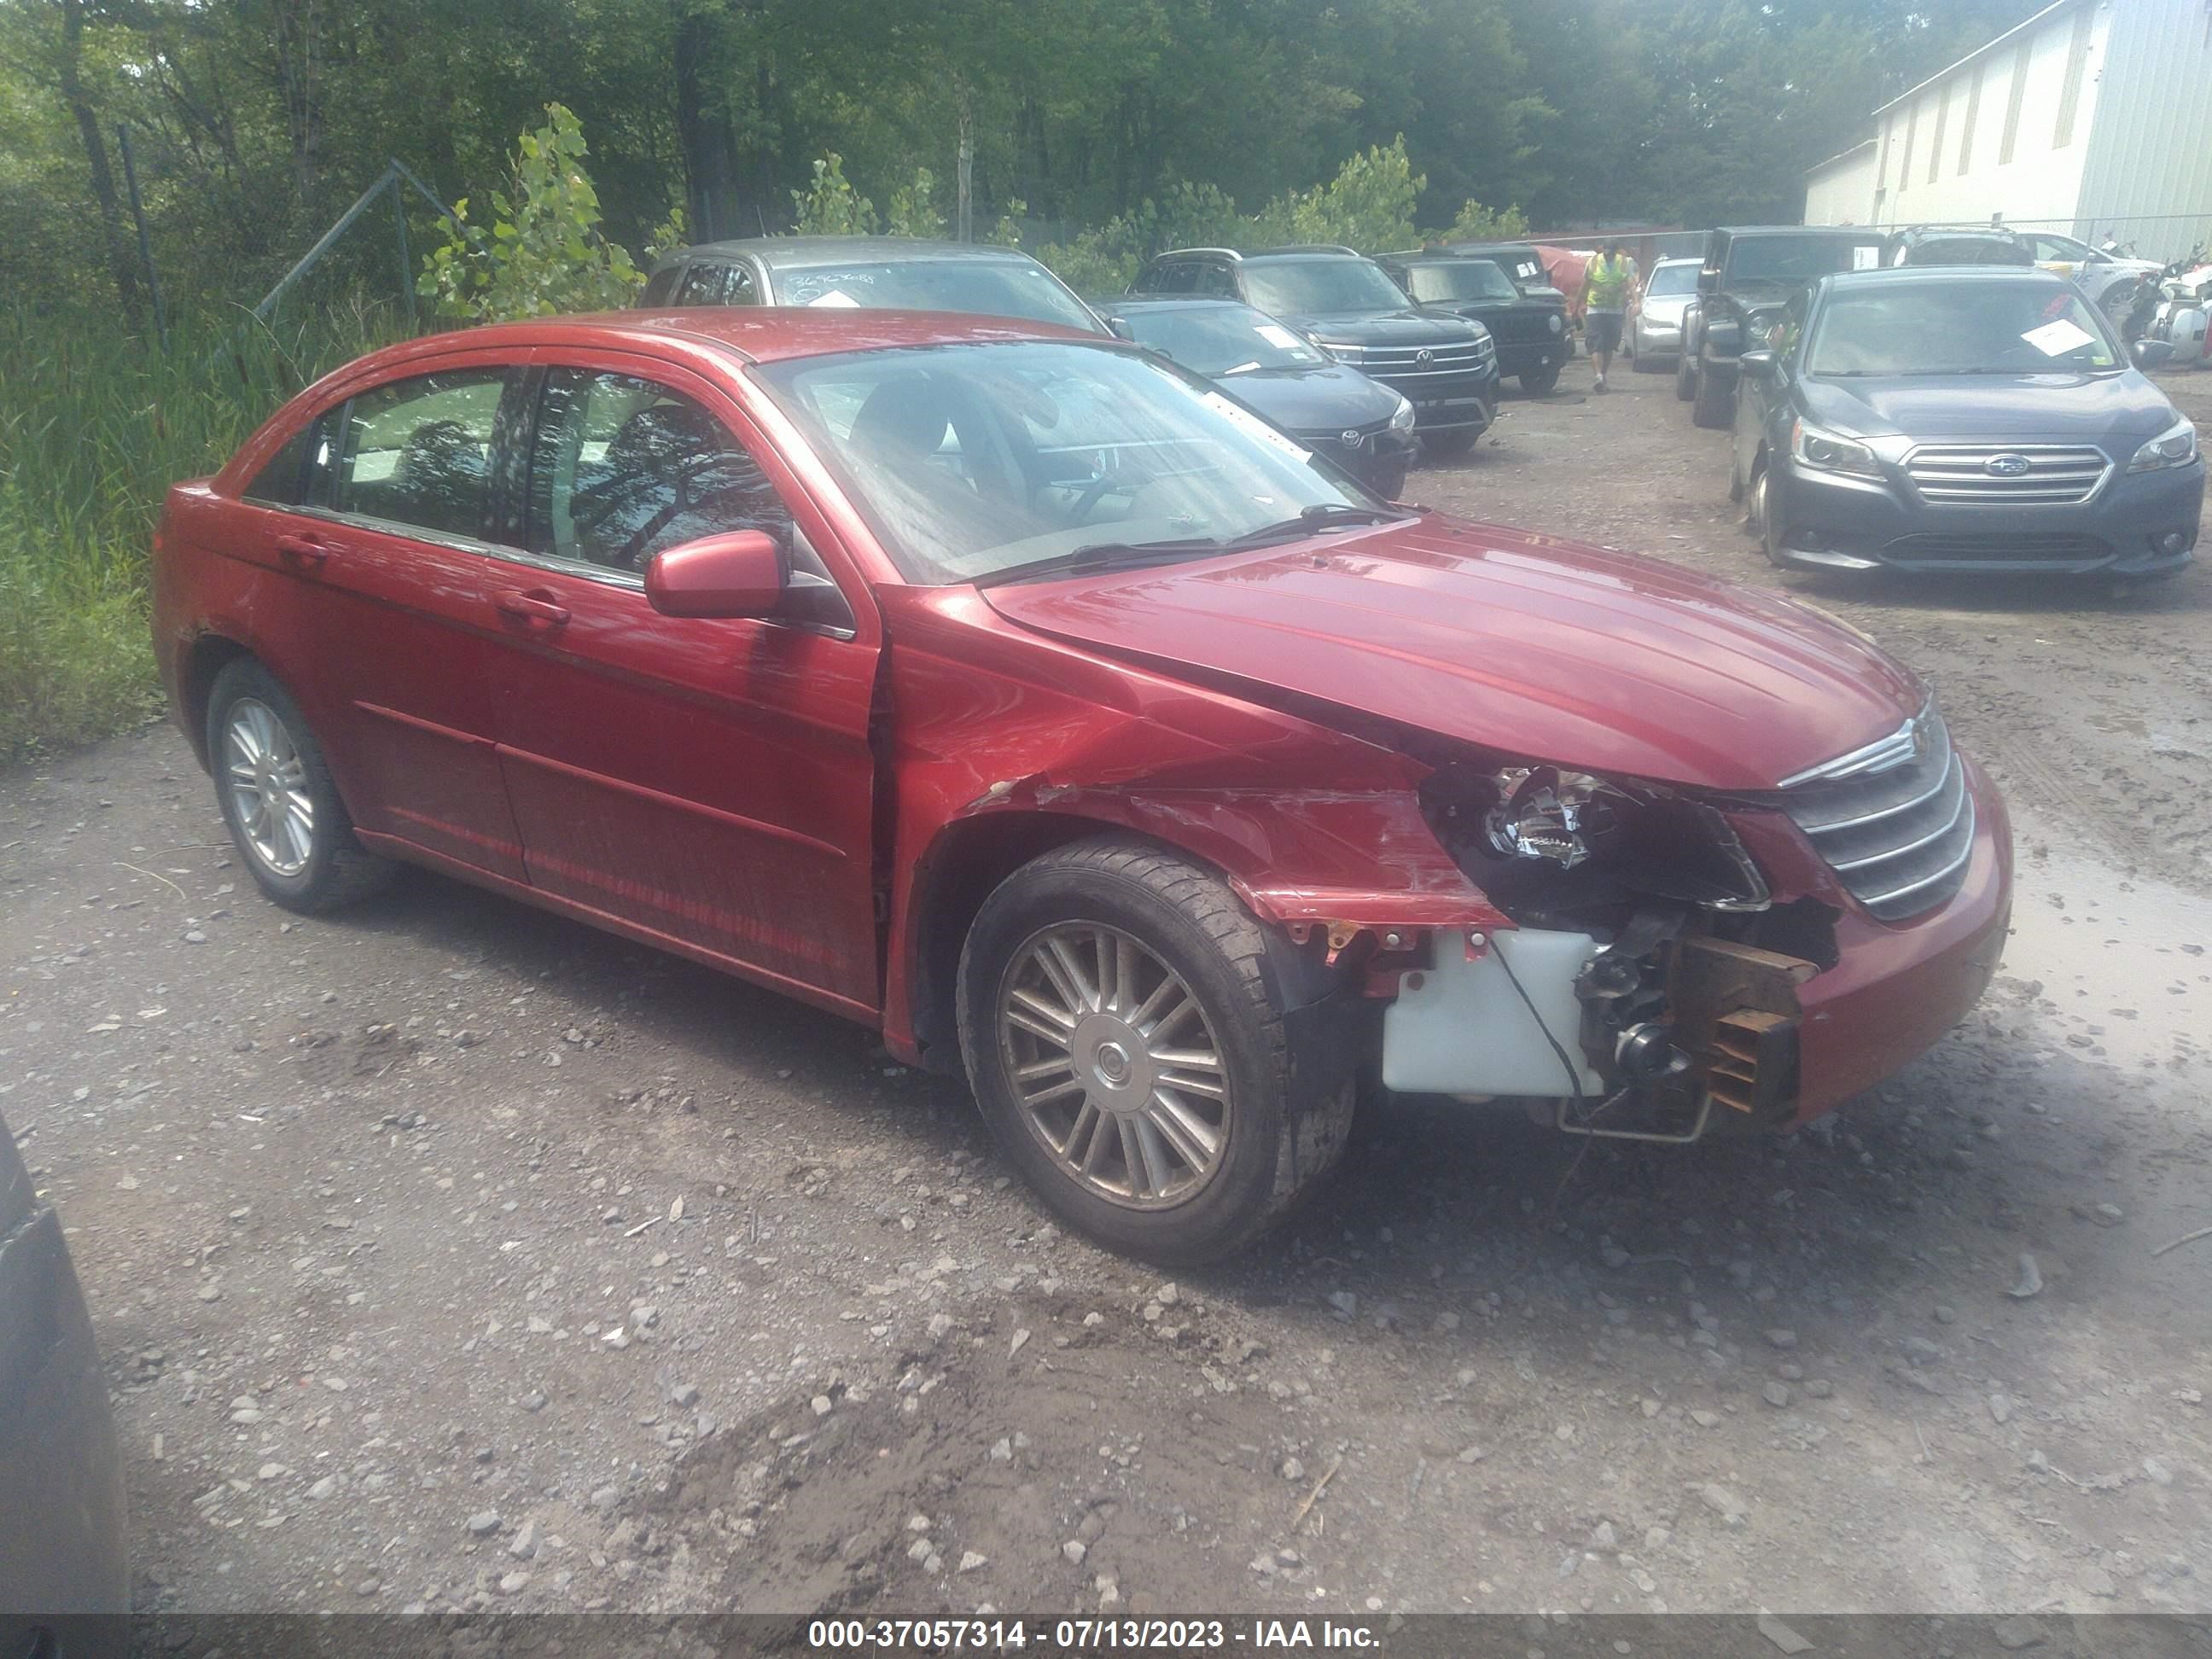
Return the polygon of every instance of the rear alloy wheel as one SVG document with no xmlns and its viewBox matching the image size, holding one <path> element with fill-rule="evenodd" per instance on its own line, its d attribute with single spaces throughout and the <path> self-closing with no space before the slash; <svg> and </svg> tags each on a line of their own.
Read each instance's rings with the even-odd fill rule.
<svg viewBox="0 0 2212 1659">
<path fill-rule="evenodd" d="M 1261 927 L 1218 878 L 1169 853 L 1136 842 L 1105 837 L 1047 853 L 1013 874 L 986 901 L 970 931 L 959 968 L 958 1008 L 963 1055 L 980 1105 L 1006 1152 L 1044 1201 L 1070 1224 L 1111 1249 L 1165 1264 L 1193 1264 L 1226 1255 L 1276 1220 L 1334 1163 L 1349 1128 L 1351 1091 L 1308 1102 L 1290 1070 L 1279 994 Z"/>
<path fill-rule="evenodd" d="M 287 690 L 259 662 L 241 657 L 221 670 L 210 690 L 206 729 L 207 749 L 222 817 L 246 867 L 266 896 L 285 908 L 309 913 L 331 909 L 365 896 L 386 883 L 394 867 L 361 847 L 313 734 Z"/>
<path fill-rule="evenodd" d="M 1560 365 L 1548 364 L 1541 369 L 1522 373 L 1517 378 L 1522 392 L 1528 395 L 1539 396 L 1548 394 L 1557 386 L 1560 374 Z"/>
</svg>

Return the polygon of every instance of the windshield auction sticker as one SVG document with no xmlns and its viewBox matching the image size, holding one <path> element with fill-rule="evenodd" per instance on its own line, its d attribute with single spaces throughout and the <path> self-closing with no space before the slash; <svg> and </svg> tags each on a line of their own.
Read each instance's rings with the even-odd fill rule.
<svg viewBox="0 0 2212 1659">
<path fill-rule="evenodd" d="M 2057 357 L 2094 343 L 2095 337 L 2070 320 L 2063 318 L 2023 333 L 2020 337 L 2048 356 Z"/>
</svg>

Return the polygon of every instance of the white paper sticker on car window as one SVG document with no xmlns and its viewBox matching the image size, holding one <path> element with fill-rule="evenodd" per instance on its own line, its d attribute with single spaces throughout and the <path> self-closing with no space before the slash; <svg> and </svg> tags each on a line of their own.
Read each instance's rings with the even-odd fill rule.
<svg viewBox="0 0 2212 1659">
<path fill-rule="evenodd" d="M 2021 338 L 2048 356 L 2057 357 L 2094 343 L 2095 337 L 2069 319 L 2063 318 L 2023 333 Z"/>
<path fill-rule="evenodd" d="M 1256 331 L 1264 340 L 1282 349 L 1298 349 L 1304 343 L 1289 330 L 1273 323 L 1264 323 L 1257 325 Z"/>
<path fill-rule="evenodd" d="M 1881 251 L 1879 246 L 1860 246 L 1852 248 L 1852 270 L 1868 270 L 1880 268 Z"/>
<path fill-rule="evenodd" d="M 861 303 L 840 289 L 833 289 L 806 302 L 811 307 L 821 307 L 850 308 L 860 308 Z"/>
</svg>

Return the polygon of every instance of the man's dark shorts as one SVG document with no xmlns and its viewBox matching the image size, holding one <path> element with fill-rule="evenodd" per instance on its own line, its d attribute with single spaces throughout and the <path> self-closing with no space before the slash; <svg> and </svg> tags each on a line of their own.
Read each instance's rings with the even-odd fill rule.
<svg viewBox="0 0 2212 1659">
<path fill-rule="evenodd" d="M 1619 350 L 1622 338 L 1623 314 L 1617 313 L 1589 313 L 1585 319 L 1586 349 L 1590 356 L 1615 353 Z"/>
</svg>

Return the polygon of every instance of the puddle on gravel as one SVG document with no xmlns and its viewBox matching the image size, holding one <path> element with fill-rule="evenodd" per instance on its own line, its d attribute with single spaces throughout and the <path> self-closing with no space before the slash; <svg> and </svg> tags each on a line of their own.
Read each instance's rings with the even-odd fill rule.
<svg viewBox="0 0 2212 1659">
<path fill-rule="evenodd" d="M 2091 860 L 2051 849 L 2019 860 L 2012 928 L 2001 972 L 2015 980 L 2041 981 L 2042 996 L 2058 1009 L 2058 1040 L 2132 1068 L 2204 1060 L 2212 1025 L 2212 901 L 2167 884 L 2125 877 Z M 2062 838 L 2017 824 L 2018 845 L 2055 849 Z"/>
</svg>

